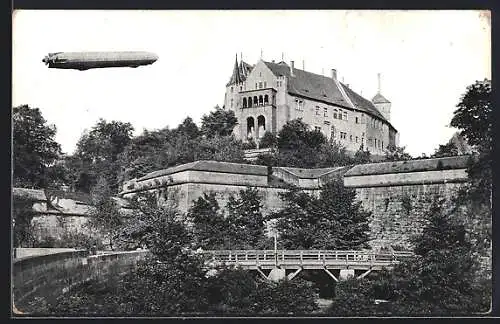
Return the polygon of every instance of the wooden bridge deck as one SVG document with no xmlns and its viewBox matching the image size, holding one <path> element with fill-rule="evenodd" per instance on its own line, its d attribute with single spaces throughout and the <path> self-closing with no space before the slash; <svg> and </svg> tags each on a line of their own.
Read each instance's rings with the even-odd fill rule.
<svg viewBox="0 0 500 324">
<path fill-rule="evenodd" d="M 385 267 L 389 268 L 403 260 L 413 257 L 413 253 L 409 252 L 378 253 L 371 251 L 351 251 L 329 250 L 278 250 L 276 254 L 274 250 L 215 250 L 203 252 L 207 259 L 207 263 L 213 265 L 238 265 L 245 269 L 272 269 L 278 267 L 288 269 L 343 269 L 366 270 L 380 270 Z"/>
</svg>

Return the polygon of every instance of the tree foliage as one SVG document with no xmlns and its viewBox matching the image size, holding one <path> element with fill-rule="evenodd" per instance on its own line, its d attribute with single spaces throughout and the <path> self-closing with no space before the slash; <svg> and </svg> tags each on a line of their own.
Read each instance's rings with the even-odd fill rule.
<svg viewBox="0 0 500 324">
<path fill-rule="evenodd" d="M 224 210 L 220 208 L 215 193 L 205 193 L 200 197 L 194 201 L 187 214 L 188 218 L 193 224 L 193 231 L 197 246 L 205 250 L 222 249 L 255 249 L 265 241 L 264 231 L 265 225 L 262 209 L 261 198 L 257 189 L 250 187 L 240 191 L 237 197 L 230 196 Z"/>
<path fill-rule="evenodd" d="M 103 237 L 107 239 L 109 243 L 109 248 L 113 251 L 115 239 L 116 241 L 119 236 L 123 222 L 124 215 L 120 212 L 120 208 L 116 202 L 112 198 L 111 191 L 105 179 L 101 177 L 92 189 L 92 208 L 89 214 L 89 220 L 87 224 L 90 228 L 99 233 Z"/>
<path fill-rule="evenodd" d="M 363 305 L 361 309 L 361 315 L 375 315 L 379 314 L 403 316 L 470 315 L 487 311 L 489 307 L 491 298 L 491 281 L 482 279 L 478 274 L 479 265 L 477 257 L 471 249 L 471 243 L 465 234 L 464 225 L 455 215 L 445 212 L 443 208 L 443 201 L 436 199 L 432 204 L 426 216 L 427 224 L 420 235 L 415 238 L 415 251 L 416 255 L 413 259 L 402 262 L 394 267 L 392 271 L 383 271 L 360 283 L 350 282 L 343 282 L 338 284 L 335 289 L 336 296 L 333 304 L 329 310 L 330 314 L 341 315 L 357 315 L 360 311 L 359 305 Z M 388 302 L 375 306 L 375 299 L 384 300 Z"/>
<path fill-rule="evenodd" d="M 88 132 L 83 134 L 77 144 L 77 148 L 73 158 L 73 167 L 78 173 L 73 177 L 77 179 L 76 189 L 80 191 L 89 192 L 101 176 L 105 178 L 112 192 L 117 192 L 119 187 L 118 178 L 118 174 L 120 170 L 119 156 L 130 142 L 132 137 L 133 128 L 131 124 L 117 121 L 108 122 L 100 118 L 98 123 Z"/>
<path fill-rule="evenodd" d="M 286 123 L 275 137 L 270 133 L 261 139 L 260 147 L 271 147 L 271 152 L 262 154 L 257 157 L 256 164 L 275 166 L 283 166 L 305 168 L 318 168 L 343 166 L 360 163 L 365 163 L 370 161 L 370 154 L 367 150 L 352 156 L 349 154 L 344 146 L 332 139 L 328 140 L 320 131 L 310 129 L 309 125 L 302 121 L 302 119 L 294 119 Z"/>
<path fill-rule="evenodd" d="M 394 145 L 388 145 L 385 155 L 385 161 L 402 161 L 411 160 L 412 156 L 408 153 L 405 151 L 405 147 L 397 147 Z"/>
<path fill-rule="evenodd" d="M 458 149 L 454 143 L 453 142 L 449 142 L 449 143 L 443 145 L 439 145 L 439 146 L 431 157 L 436 158 L 444 157 L 457 156 L 458 154 Z"/>
<path fill-rule="evenodd" d="M 471 185 L 468 189 L 468 194 L 472 200 L 491 205 L 492 181 L 492 166 L 493 158 L 492 154 L 493 142 L 493 109 L 491 99 L 491 80 L 485 80 L 479 81 L 469 86 L 458 104 L 450 125 L 459 129 L 461 135 L 467 140 L 468 144 L 473 146 L 478 153 L 475 160 L 468 168 L 468 174 L 471 181 Z"/>
<path fill-rule="evenodd" d="M 205 193 L 194 201 L 187 214 L 188 219 L 193 223 L 193 229 L 194 237 L 196 241 L 196 245 L 205 250 L 220 249 L 225 249 L 232 245 L 227 241 L 231 239 L 226 235 L 229 228 L 228 220 L 227 222 L 224 213 L 219 206 L 216 198 L 215 193 Z"/>
<path fill-rule="evenodd" d="M 35 203 L 35 200 L 27 195 L 13 195 L 12 207 L 13 235 L 13 243 L 14 247 L 34 247 L 35 239 L 32 234 L 32 228 L 31 224 L 32 220 L 35 215 L 33 208 L 33 204 Z"/>
<path fill-rule="evenodd" d="M 356 191 L 344 187 L 342 179 L 336 179 L 324 185 L 320 192 L 319 198 L 297 189 L 293 188 L 282 194 L 282 198 L 285 203 L 285 208 L 270 215 L 269 217 L 277 220 L 276 226 L 280 236 L 279 242 L 287 249 L 333 249 L 346 250 L 359 249 L 367 247 L 368 235 L 368 218 L 370 213 L 363 210 L 360 202 L 355 202 Z"/>
<path fill-rule="evenodd" d="M 237 119 L 235 116 L 234 111 L 224 109 L 216 106 L 214 111 L 211 111 L 209 114 L 202 117 L 202 121 L 201 132 L 205 137 L 210 138 L 214 136 L 227 136 L 231 135 L 233 130 L 237 123 Z"/>
<path fill-rule="evenodd" d="M 256 188 L 248 188 L 240 191 L 238 197 L 230 196 L 226 206 L 228 213 L 227 217 L 229 224 L 228 236 L 232 237 L 231 242 L 232 249 L 256 249 L 264 239 L 264 235 L 265 223 L 262 211 L 263 206 L 261 202 L 262 198 Z"/>
<path fill-rule="evenodd" d="M 60 145 L 55 141 L 56 129 L 55 125 L 49 125 L 42 115 L 38 108 L 30 108 L 27 104 L 22 106 L 14 107 L 12 112 L 13 130 L 13 178 L 15 186 L 24 187 L 43 188 L 60 184 L 64 177 L 64 172 L 55 162 L 60 158 L 62 153 Z"/>
</svg>

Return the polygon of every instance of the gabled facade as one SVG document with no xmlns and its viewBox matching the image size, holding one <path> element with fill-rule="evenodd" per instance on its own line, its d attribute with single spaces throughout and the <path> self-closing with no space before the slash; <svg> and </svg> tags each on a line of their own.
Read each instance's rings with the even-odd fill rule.
<svg viewBox="0 0 500 324">
<path fill-rule="evenodd" d="M 238 63 L 237 57 L 232 74 L 226 88 L 224 108 L 235 112 L 238 122 L 233 132 L 236 137 L 244 141 L 254 139 L 257 143 L 267 130 L 276 134 L 287 121 L 300 118 L 314 129 L 321 131 L 328 139 L 332 139 L 345 146 L 348 151 L 355 152 L 362 146 L 372 153 L 382 155 L 389 144 L 398 145 L 398 132 L 390 123 L 390 113 L 391 103 L 379 93 L 371 101 L 362 97 L 337 79 L 336 70 L 332 69 L 331 76 L 327 77 L 295 68 L 293 60 L 290 65 L 284 62 L 277 63 L 260 60 L 253 66 L 243 62 Z"/>
</svg>

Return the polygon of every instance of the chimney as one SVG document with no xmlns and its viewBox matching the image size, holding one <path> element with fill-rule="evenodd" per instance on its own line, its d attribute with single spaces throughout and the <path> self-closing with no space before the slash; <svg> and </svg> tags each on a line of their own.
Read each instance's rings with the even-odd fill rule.
<svg viewBox="0 0 500 324">
<path fill-rule="evenodd" d="M 304 72 L 305 70 L 305 62 L 306 61 L 302 60 L 302 65 Z"/>
<path fill-rule="evenodd" d="M 378 92 L 380 95 L 381 91 L 381 73 L 379 73 L 377 74 L 378 80 Z"/>
<path fill-rule="evenodd" d="M 291 61 L 290 69 L 290 73 L 293 78 L 294 75 L 294 61 Z"/>
<path fill-rule="evenodd" d="M 337 73 L 336 69 L 331 69 L 331 71 L 332 79 L 337 80 Z"/>
</svg>

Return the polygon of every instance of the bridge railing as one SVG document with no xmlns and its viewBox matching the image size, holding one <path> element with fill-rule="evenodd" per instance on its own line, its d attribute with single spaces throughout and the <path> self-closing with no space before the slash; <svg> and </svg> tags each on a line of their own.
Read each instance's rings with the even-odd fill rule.
<svg viewBox="0 0 500 324">
<path fill-rule="evenodd" d="M 216 262 L 247 264 L 268 264 L 274 262 L 278 262 L 282 264 L 292 263 L 299 264 L 307 263 L 308 264 L 340 262 L 373 263 L 392 263 L 401 261 L 410 258 L 414 254 L 410 252 L 394 252 L 382 253 L 370 251 L 359 251 L 353 250 L 349 251 L 341 250 L 277 250 L 275 254 L 275 250 L 213 250 L 203 252 L 207 259 Z"/>
</svg>

